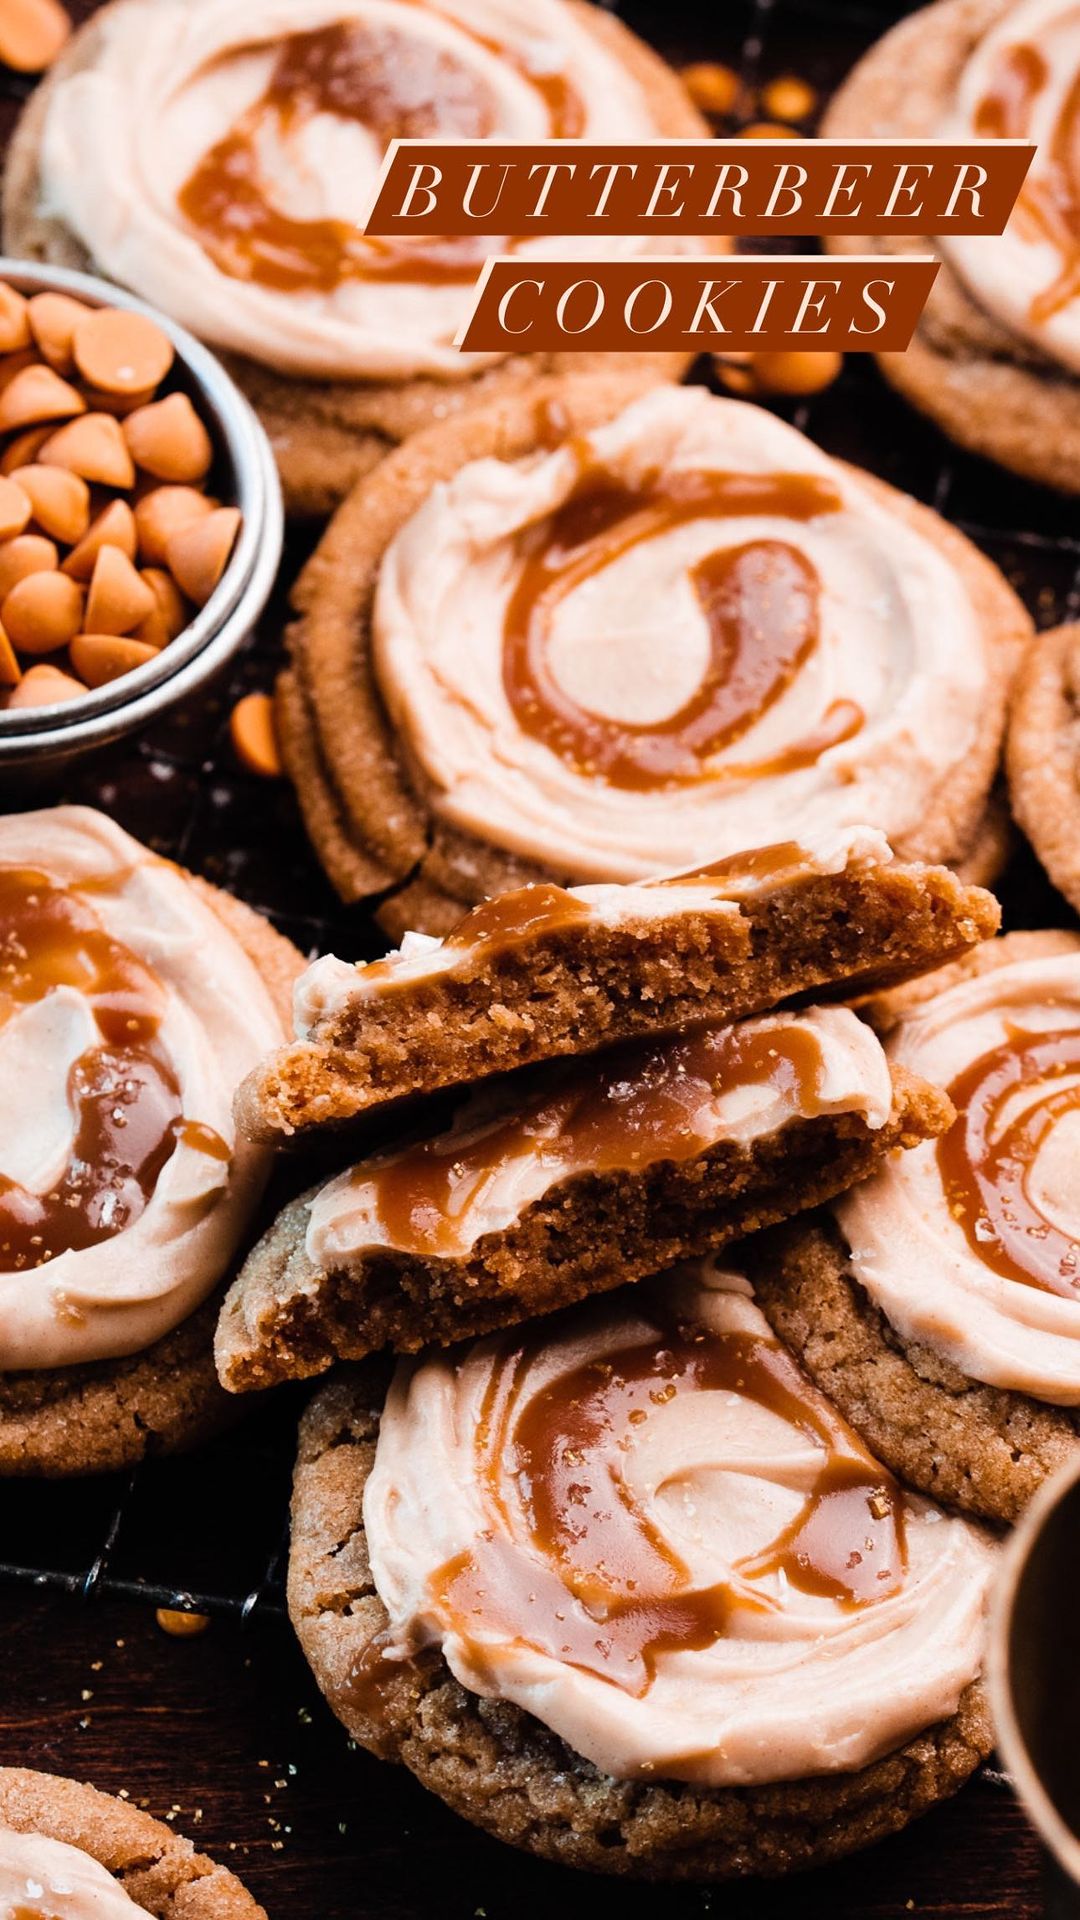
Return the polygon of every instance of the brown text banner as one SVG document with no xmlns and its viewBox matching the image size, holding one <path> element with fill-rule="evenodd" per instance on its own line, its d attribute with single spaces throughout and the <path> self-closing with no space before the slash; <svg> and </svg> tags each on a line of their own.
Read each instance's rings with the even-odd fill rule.
<svg viewBox="0 0 1080 1920">
<path fill-rule="evenodd" d="M 1003 232 L 1035 151 L 1028 142 L 1000 140 L 961 144 L 932 141 L 676 141 L 622 144 L 563 141 L 543 143 L 398 141 L 392 142 L 366 232 L 374 237 L 410 234 L 525 236 L 541 232 L 560 235 L 853 234 L 969 235 Z"/>
<path fill-rule="evenodd" d="M 682 255 L 584 263 L 580 261 L 522 261 L 510 255 L 491 258 L 480 275 L 472 313 L 455 343 L 464 351 L 543 352 L 575 348 L 596 351 L 764 351 L 802 348 L 898 352 L 907 348 L 938 269 L 938 262 L 925 256 L 820 258 L 808 255 L 711 258 Z"/>
</svg>

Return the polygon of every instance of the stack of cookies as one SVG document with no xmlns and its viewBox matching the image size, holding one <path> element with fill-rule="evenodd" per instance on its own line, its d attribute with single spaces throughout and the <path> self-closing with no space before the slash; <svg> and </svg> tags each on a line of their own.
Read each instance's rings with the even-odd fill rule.
<svg viewBox="0 0 1080 1920">
<path fill-rule="evenodd" d="M 991 1744 L 980 1681 L 985 1603 L 995 1560 L 990 1535 L 903 1486 L 769 1322 L 749 1275 L 765 1230 L 881 1180 L 952 1135 L 950 1098 L 885 1046 L 848 1000 L 916 991 L 906 983 L 982 950 L 999 922 L 995 901 L 946 869 L 897 860 L 878 831 L 860 828 L 763 847 L 689 873 L 623 885 L 527 885 L 476 908 L 443 940 L 418 934 L 367 967 L 323 956 L 297 983 L 294 1042 L 249 1073 L 238 1099 L 238 1124 L 260 1146 L 338 1140 L 348 1166 L 285 1208 L 228 1291 L 216 1338 L 219 1377 L 235 1393 L 338 1368 L 304 1417 L 294 1499 L 290 1611 L 321 1687 L 355 1739 L 408 1767 L 467 1818 L 538 1855 L 609 1872 L 673 1878 L 785 1871 L 838 1855 L 896 1829 L 966 1779 Z"/>
</svg>

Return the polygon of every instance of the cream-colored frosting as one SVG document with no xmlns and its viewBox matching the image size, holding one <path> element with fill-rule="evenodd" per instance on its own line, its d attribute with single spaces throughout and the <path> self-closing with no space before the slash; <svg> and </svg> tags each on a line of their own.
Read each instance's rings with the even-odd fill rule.
<svg viewBox="0 0 1080 1920">
<path fill-rule="evenodd" d="M 381 690 L 410 757 L 419 765 L 435 813 L 453 825 L 579 879 L 631 881 L 798 835 L 801 839 L 869 822 L 895 840 L 917 827 L 940 784 L 970 751 L 989 678 L 985 645 L 963 582 L 939 550 L 875 498 L 860 480 L 764 409 L 672 386 L 649 394 L 590 436 L 595 460 L 633 489 L 652 471 L 819 476 L 842 496 L 842 508 L 804 520 L 765 514 L 686 520 L 634 546 L 564 597 L 554 615 L 546 666 L 579 707 L 637 725 L 665 721 L 697 692 L 709 663 L 709 630 L 690 572 L 706 555 L 762 539 L 782 542 L 810 561 L 821 583 L 820 639 L 771 708 L 705 765 L 700 780 L 644 791 L 612 785 L 573 766 L 518 724 L 503 686 L 503 635 L 507 607 L 521 573 L 519 534 L 566 501 L 580 472 L 574 444 L 516 465 L 485 458 L 436 488 L 389 545 L 382 564 L 374 610 L 375 661 Z M 800 770 L 733 777 L 730 768 L 766 763 L 817 729 L 833 702 L 856 701 L 867 718 L 857 733 Z"/>
<path fill-rule="evenodd" d="M 185 1319 L 224 1276 L 270 1171 L 268 1154 L 235 1136 L 231 1096 L 240 1079 L 282 1038 L 281 1023 L 254 964 L 180 870 L 157 858 L 103 815 L 82 807 L 59 808 L 0 817 L 0 866 L 40 871 L 72 892 L 114 939 L 145 963 L 161 992 L 156 1044 L 179 1084 L 183 1120 L 218 1134 L 231 1158 L 218 1158 L 181 1133 L 142 1214 L 120 1233 L 85 1248 L 69 1249 L 33 1268 L 0 1273 L 0 1371 L 62 1366 L 141 1351 Z M 15 1008 L 0 1029 L 0 1174 L 42 1196 L 50 1191 L 70 1157 L 74 1135 L 68 1076 L 74 1061 L 101 1041 L 93 1011 L 77 986 L 54 986 L 39 1001 Z"/>
<path fill-rule="evenodd" d="M 0 1920 L 86 1920 L 136 1920 L 147 1911 L 134 1903 L 113 1875 L 82 1849 L 37 1833 L 21 1833 L 0 1826 Z"/>
<path fill-rule="evenodd" d="M 892 1106 L 891 1079 L 880 1044 L 869 1028 L 846 1008 L 812 1008 L 801 1014 L 782 1013 L 740 1023 L 741 1035 L 804 1038 L 815 1053 L 814 1089 L 805 1106 L 800 1088 L 784 1077 L 774 1084 L 732 1074 L 695 1083 L 684 1117 L 679 1145 L 696 1154 L 724 1140 L 744 1144 L 773 1133 L 805 1114 L 859 1113 L 874 1130 L 886 1122 Z M 511 1227 L 522 1212 L 558 1183 L 589 1169 L 591 1162 L 573 1139 L 574 1091 L 594 1085 L 597 1069 L 589 1062 L 576 1064 L 551 1080 L 551 1095 L 492 1165 L 457 1165 L 441 1226 L 440 1254 L 459 1258 L 483 1235 Z M 375 1169 L 401 1160 L 397 1153 L 357 1165 L 322 1187 L 311 1204 L 306 1240 L 309 1256 L 322 1268 L 337 1270 L 376 1248 L 396 1245 L 394 1230 L 382 1217 Z M 448 1132 L 438 1137 L 437 1158 L 450 1163 L 516 1111 L 522 1097 L 519 1082 L 514 1090 L 482 1088 L 465 1100 Z M 667 1074 L 683 1086 L 695 1076 L 678 1064 L 682 1041 L 679 1036 L 667 1042 L 634 1043 L 619 1057 L 618 1096 L 625 1105 L 635 1083 L 646 1100 Z M 630 1167 L 649 1163 L 638 1136 L 630 1133 L 621 1164 Z M 651 1156 L 656 1162 L 671 1156 L 659 1149 Z"/>
<path fill-rule="evenodd" d="M 1031 215 L 1031 202 L 1045 190 L 1051 173 L 1050 142 L 1080 75 L 1080 8 L 1075 0 L 1023 0 L 1005 10 L 994 27 L 975 45 L 962 70 L 950 116 L 940 131 L 942 138 L 957 141 L 984 138 L 976 122 L 979 105 L 992 91 L 1012 48 L 1033 47 L 1045 63 L 1046 81 L 1035 95 L 1023 136 L 1039 146 L 1016 207 L 1004 235 L 955 236 L 941 241 L 941 250 L 982 307 L 999 321 L 1074 372 L 1080 372 L 1080 299 L 1073 297 L 1045 316 L 1032 307 L 1056 285 L 1067 264 L 1054 240 Z"/>
<path fill-rule="evenodd" d="M 101 17 L 93 63 L 59 82 L 49 102 L 41 144 L 41 205 L 76 233 L 100 271 L 127 285 L 212 344 L 248 355 L 284 371 L 334 378 L 462 377 L 499 355 L 461 355 L 452 342 L 472 303 L 472 283 L 430 284 L 417 280 L 350 279 L 325 292 L 286 292 L 221 272 L 177 211 L 177 195 L 198 162 L 265 90 L 280 40 L 344 20 L 404 34 L 445 53 L 486 90 L 493 138 L 540 142 L 550 136 L 541 96 L 512 62 L 481 43 L 483 36 L 515 51 L 537 70 L 568 74 L 584 107 L 583 138 L 602 141 L 655 139 L 658 130 L 646 96 L 630 72 L 561 0 L 348 0 L 171 0 L 127 0 Z M 278 209 L 299 220 L 332 218 L 364 227 L 383 160 L 382 142 L 359 120 L 322 112 L 284 144 L 266 142 L 259 160 Z M 673 243 L 589 238 L 521 241 L 523 259 L 671 251 Z"/>
<path fill-rule="evenodd" d="M 760 870 L 749 855 L 746 868 L 719 876 L 689 875 L 681 886 L 677 875 L 658 882 L 624 886 L 603 884 L 567 888 L 571 900 L 588 908 L 591 923 L 607 926 L 662 920 L 680 913 L 738 915 L 738 902 L 804 880 L 885 865 L 893 858 L 883 834 L 861 826 L 798 840 L 797 855 L 787 865 L 765 862 Z M 314 1040 L 321 1026 L 339 1016 L 348 1006 L 380 998 L 402 986 L 469 968 L 475 957 L 475 946 L 463 938 L 448 941 L 409 931 L 398 948 L 374 963 L 350 963 L 330 954 L 318 957 L 297 980 L 293 996 L 294 1025 L 297 1039 Z M 522 910 L 528 907 L 529 889 L 521 890 Z M 470 930 L 467 918 L 460 930 L 462 936 Z"/>
<path fill-rule="evenodd" d="M 828 1461 L 826 1443 L 814 1420 L 825 1403 L 787 1357 L 787 1380 L 809 1420 L 736 1390 L 696 1389 L 684 1375 L 651 1396 L 610 1436 L 618 1492 L 636 1523 L 682 1572 L 675 1593 L 742 1584 L 751 1604 L 733 1606 L 713 1643 L 660 1650 L 649 1685 L 633 1687 L 602 1672 L 605 1606 L 593 1604 L 600 1660 L 587 1669 L 507 1631 L 483 1597 L 463 1623 L 442 1601 L 439 1573 L 483 1541 L 524 1556 L 525 1583 L 534 1570 L 536 1607 L 546 1618 L 552 1593 L 563 1595 L 555 1621 L 573 1620 L 586 1600 L 559 1557 L 538 1535 L 529 1480 L 514 1470 L 521 1414 L 589 1361 L 617 1368 L 619 1354 L 658 1337 L 654 1307 L 713 1343 L 732 1339 L 778 1347 L 744 1279 L 705 1267 L 680 1270 L 617 1297 L 544 1323 L 544 1340 L 514 1330 L 457 1353 L 441 1352 L 400 1364 L 388 1397 L 362 1510 L 374 1581 L 390 1619 L 390 1658 L 438 1645 L 459 1682 L 476 1694 L 513 1701 L 558 1733 L 576 1751 L 616 1778 L 652 1774 L 732 1787 L 857 1769 L 950 1714 L 981 1666 L 985 1607 L 995 1552 L 979 1530 L 912 1496 L 901 1496 L 907 1564 L 881 1569 L 881 1596 L 859 1602 L 802 1588 L 777 1571 L 747 1572 L 803 1515 Z M 489 1481 L 492 1393 L 501 1382 L 513 1395 L 511 1425 L 500 1429 L 496 1495 Z M 874 1471 L 859 1443 L 836 1421 L 833 1455 Z M 860 1533 L 856 1555 L 873 1547 Z"/>
<path fill-rule="evenodd" d="M 935 1143 L 926 1142 L 889 1160 L 881 1171 L 843 1197 L 835 1206 L 859 1282 L 904 1338 L 923 1343 L 955 1363 L 970 1378 L 1063 1405 L 1080 1405 L 1080 1301 L 1004 1275 L 980 1259 L 946 1201 Z M 1012 1030 L 1038 1033 L 1080 1028 L 1080 941 L 1074 951 L 1015 961 L 959 982 L 914 1009 L 885 1042 L 889 1058 L 947 1087 L 962 1070 L 1008 1039 Z M 1048 1132 L 1030 1169 L 1029 1184 L 1046 1216 L 1080 1245 L 1080 1111 L 1064 1113 Z M 1055 1074 L 1052 1081 L 1035 1081 L 1015 1092 L 1005 1112 L 1009 1117 L 1080 1082 L 1080 1074 Z"/>
</svg>

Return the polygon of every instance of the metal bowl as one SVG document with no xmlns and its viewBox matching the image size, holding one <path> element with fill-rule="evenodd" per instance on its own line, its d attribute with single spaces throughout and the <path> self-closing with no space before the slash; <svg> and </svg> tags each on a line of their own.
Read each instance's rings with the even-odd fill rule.
<svg viewBox="0 0 1080 1920">
<path fill-rule="evenodd" d="M 0 714 L 0 789 L 8 776 L 49 768 L 84 755 L 156 719 L 217 673 L 252 630 L 268 599 L 281 561 L 283 514 L 280 486 L 270 444 L 253 410 L 217 359 L 184 329 L 127 292 L 93 276 L 0 256 L 0 278 L 27 295 L 45 290 L 69 293 L 90 305 L 120 306 L 149 316 L 169 336 L 177 354 L 167 387 L 188 392 L 215 442 L 215 488 L 226 503 L 240 507 L 242 520 L 236 544 L 217 588 L 187 627 L 150 661 L 80 699 Z"/>
</svg>

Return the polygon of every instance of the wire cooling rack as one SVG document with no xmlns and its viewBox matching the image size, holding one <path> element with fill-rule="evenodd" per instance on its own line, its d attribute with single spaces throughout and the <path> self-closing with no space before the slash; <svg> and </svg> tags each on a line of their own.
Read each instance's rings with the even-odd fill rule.
<svg viewBox="0 0 1080 1920">
<path fill-rule="evenodd" d="M 153 1605 L 240 1616 L 281 1613 L 288 1487 L 299 1397 L 290 1393 L 242 1413 L 237 1429 L 188 1460 L 150 1462 L 132 1473 L 77 1484 L 0 1484 L 0 1581 L 65 1591 L 88 1600 L 103 1594 L 142 1598 Z M 102 807 L 135 835 L 259 908 L 305 952 L 334 950 L 348 957 L 369 957 L 384 943 L 363 912 L 342 910 L 308 848 L 290 790 L 248 777 L 230 755 L 226 719 L 234 701 L 247 691 L 270 686 L 279 656 L 285 591 L 216 690 L 134 741 L 103 755 L 57 790 L 3 797 L 10 806 L 74 799 Z M 779 410 L 831 453 L 860 464 L 944 513 L 999 565 L 1044 627 L 1080 615 L 1080 548 L 1074 505 L 958 452 L 885 387 L 870 362 L 854 357 L 835 386 L 806 404 Z M 676 64 L 708 57 L 738 69 L 748 98 L 762 81 L 792 71 L 810 80 L 824 101 L 861 53 L 906 8 L 860 0 L 756 0 L 707 11 L 690 0 L 624 0 L 613 9 Z M 1018 852 L 1002 885 L 1008 925 L 1058 924 L 1067 912 L 1026 851 Z M 0 85 L 0 140 L 6 139 L 30 87 L 10 74 Z M 294 541 L 285 572 L 291 578 L 305 553 Z"/>
</svg>

